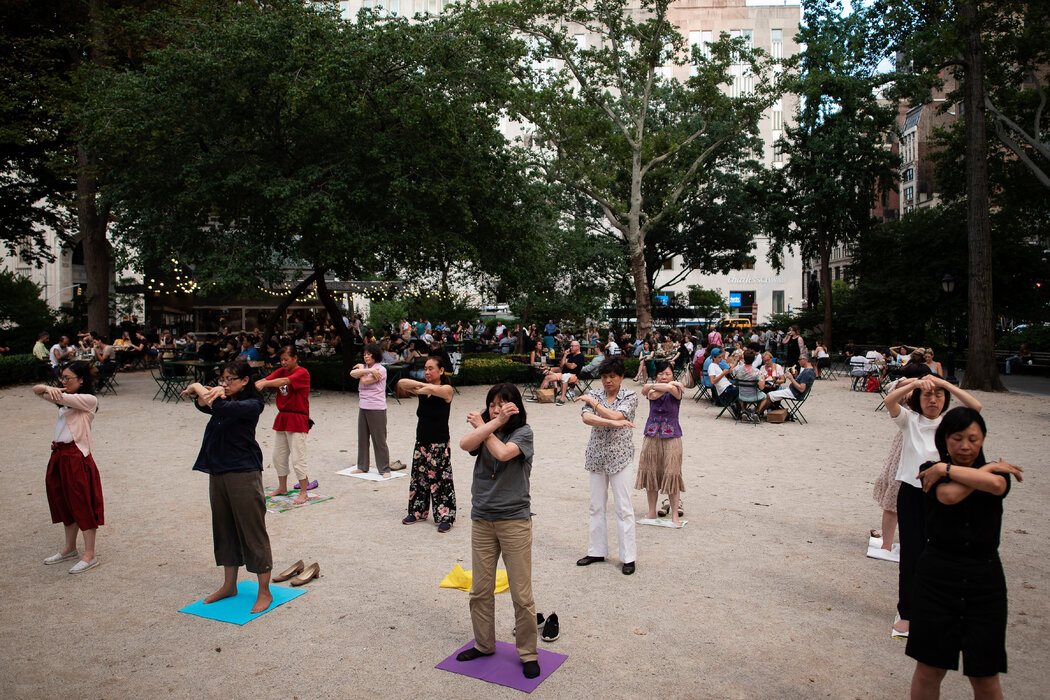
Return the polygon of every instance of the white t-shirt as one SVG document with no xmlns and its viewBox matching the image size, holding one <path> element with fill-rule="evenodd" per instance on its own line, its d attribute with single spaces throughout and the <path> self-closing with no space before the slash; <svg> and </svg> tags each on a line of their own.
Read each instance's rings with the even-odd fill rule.
<svg viewBox="0 0 1050 700">
<path fill-rule="evenodd" d="M 716 383 L 715 382 L 715 378 L 719 376 L 724 370 L 719 366 L 718 362 L 713 360 L 710 365 L 708 371 L 709 379 L 716 389 L 718 394 L 722 393 L 731 385 L 731 381 L 728 379 L 729 373 Z"/>
<path fill-rule="evenodd" d="M 63 349 L 60 344 L 55 343 L 51 348 L 49 353 L 51 366 L 56 369 L 59 365 L 59 355 L 68 352 L 69 347 Z"/>
<path fill-rule="evenodd" d="M 941 420 L 940 415 L 935 419 L 930 419 L 913 411 L 901 405 L 899 414 L 893 420 L 903 433 L 902 451 L 896 474 L 896 480 L 921 489 L 921 483 L 918 479 L 919 466 L 928 461 L 937 461 L 939 457 L 934 440 L 936 430 Z"/>
<path fill-rule="evenodd" d="M 607 344 L 606 349 L 606 354 L 611 356 L 614 355 L 619 355 L 621 352 L 619 345 L 614 341 L 610 340 Z"/>
</svg>

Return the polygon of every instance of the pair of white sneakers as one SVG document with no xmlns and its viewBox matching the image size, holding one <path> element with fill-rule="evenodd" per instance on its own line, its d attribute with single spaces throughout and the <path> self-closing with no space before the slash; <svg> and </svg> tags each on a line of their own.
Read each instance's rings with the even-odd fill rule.
<svg viewBox="0 0 1050 700">
<path fill-rule="evenodd" d="M 80 556 L 78 550 L 75 549 L 66 554 L 57 553 L 48 557 L 44 561 L 44 565 L 54 565 Z M 78 574 L 86 571 L 99 565 L 99 559 L 96 557 L 89 561 L 78 561 L 69 571 L 70 574 Z"/>
</svg>

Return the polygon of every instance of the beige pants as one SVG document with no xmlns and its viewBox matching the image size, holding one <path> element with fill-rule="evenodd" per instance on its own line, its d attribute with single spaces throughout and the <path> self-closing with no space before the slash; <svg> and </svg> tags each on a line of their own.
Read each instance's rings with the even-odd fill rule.
<svg viewBox="0 0 1050 700">
<path fill-rule="evenodd" d="M 471 520 L 472 570 L 472 587 L 468 598 L 476 649 L 488 655 L 496 651 L 495 624 L 495 599 L 494 590 L 497 566 L 501 553 L 506 567 L 515 616 L 517 654 L 522 662 L 538 660 L 537 645 L 538 633 L 531 580 L 532 527 L 530 519 L 493 521 Z"/>
<path fill-rule="evenodd" d="M 275 441 L 273 451 L 273 463 L 278 476 L 288 476 L 290 472 L 289 463 L 294 470 L 298 481 L 308 480 L 308 476 L 306 464 L 306 446 L 308 433 L 298 432 L 275 431 Z"/>
</svg>

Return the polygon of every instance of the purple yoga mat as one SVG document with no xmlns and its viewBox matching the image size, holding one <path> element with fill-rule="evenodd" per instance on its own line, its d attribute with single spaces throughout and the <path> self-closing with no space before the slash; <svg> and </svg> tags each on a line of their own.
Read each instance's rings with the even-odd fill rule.
<svg viewBox="0 0 1050 700">
<path fill-rule="evenodd" d="M 522 672 L 522 665 L 514 645 L 509 643 L 497 641 L 496 651 L 493 655 L 466 662 L 457 661 L 456 656 L 461 652 L 474 647 L 474 639 L 434 667 L 444 670 L 530 693 L 558 668 L 567 659 L 566 655 L 550 652 L 542 649 L 538 649 L 538 660 L 541 670 L 540 675 L 533 679 L 525 678 Z"/>
</svg>

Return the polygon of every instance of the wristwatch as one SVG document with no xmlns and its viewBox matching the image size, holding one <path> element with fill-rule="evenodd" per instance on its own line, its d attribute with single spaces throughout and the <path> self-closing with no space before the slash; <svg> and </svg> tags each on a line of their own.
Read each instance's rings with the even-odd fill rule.
<svg viewBox="0 0 1050 700">
<path fill-rule="evenodd" d="M 947 463 L 946 468 L 945 477 L 949 480 L 951 480 L 950 473 L 951 465 L 952 467 L 951 463 Z"/>
</svg>

